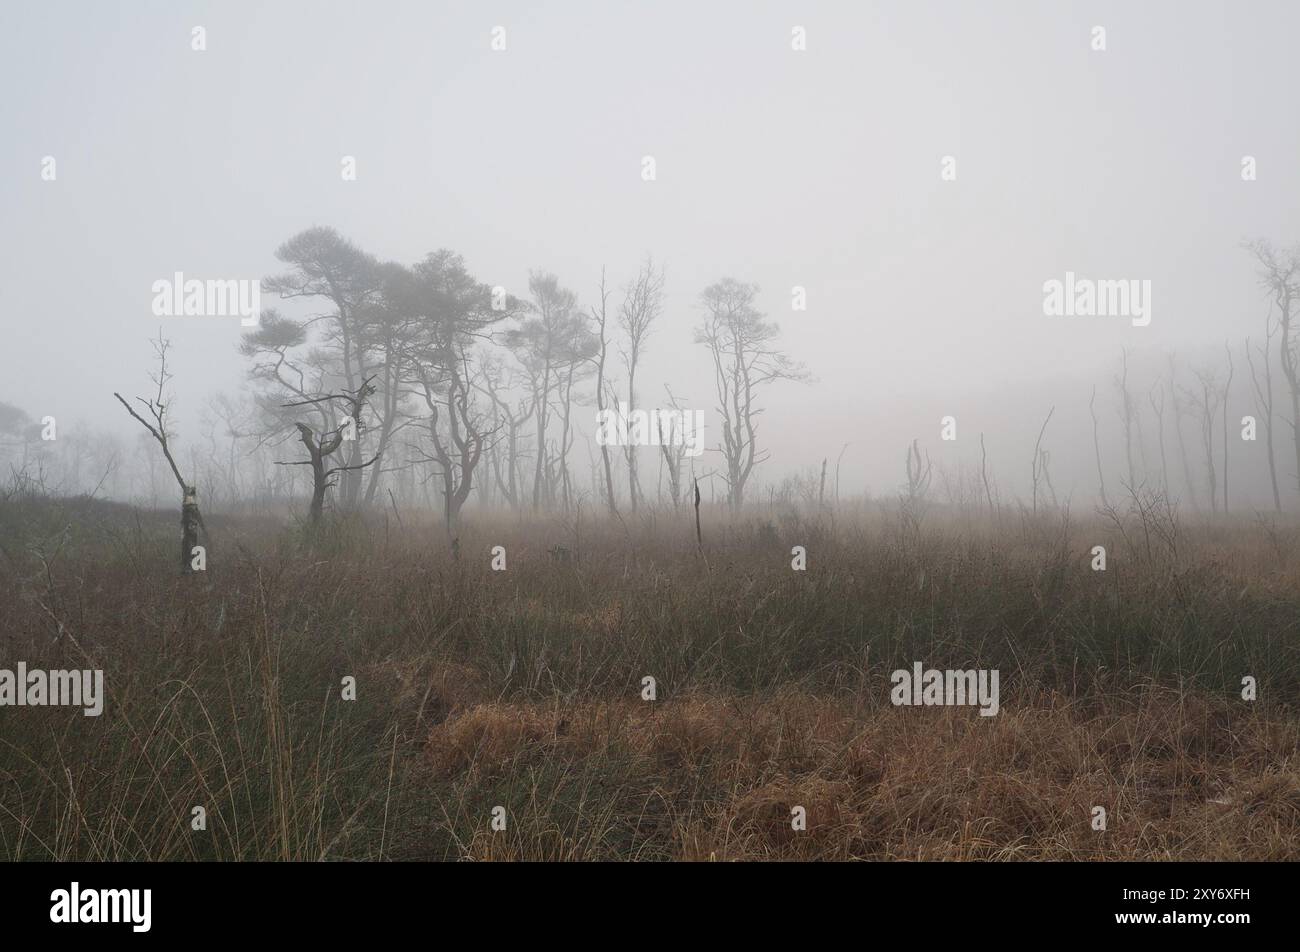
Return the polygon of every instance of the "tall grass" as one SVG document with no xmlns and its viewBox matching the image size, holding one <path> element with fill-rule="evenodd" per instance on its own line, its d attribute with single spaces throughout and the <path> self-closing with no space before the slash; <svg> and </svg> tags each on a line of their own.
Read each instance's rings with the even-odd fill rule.
<svg viewBox="0 0 1300 952">
<path fill-rule="evenodd" d="M 821 515 L 705 512 L 705 554 L 696 553 L 692 520 L 663 512 L 634 523 L 479 517 L 461 531 L 461 560 L 452 560 L 440 528 L 412 514 L 339 522 L 314 538 L 297 527 L 214 517 L 207 573 L 183 580 L 174 573 L 175 516 L 81 503 L 28 500 L 0 504 L 0 667 L 103 668 L 108 701 L 98 719 L 64 708 L 0 708 L 0 858 L 13 859 L 375 860 L 379 859 L 1034 858 L 1294 858 L 1300 854 L 1300 566 L 1293 527 L 1151 525 L 1141 513 L 1084 519 L 932 512 L 918 520 L 881 506 Z M 888 673 L 918 661 L 935 668 L 999 668 L 1002 713 L 891 707 Z M 1092 545 L 1107 545 L 1107 571 L 1090 570 Z M 491 546 L 506 546 L 508 570 L 490 571 Z M 808 571 L 791 571 L 791 546 L 807 547 Z M 808 831 L 791 830 L 790 807 L 806 807 Z M 1241 700 L 1242 677 L 1258 680 L 1259 700 Z M 641 700 L 643 677 L 657 679 L 657 701 Z M 1108 830 L 1092 829 L 1091 809 L 1106 807 Z M 491 829 L 491 809 L 506 807 L 506 830 Z M 342 699 L 342 680 L 356 677 L 357 700 Z M 193 830 L 195 806 L 206 811 L 206 830 Z M 573 554 L 563 561 L 547 553 L 558 542 Z"/>
</svg>

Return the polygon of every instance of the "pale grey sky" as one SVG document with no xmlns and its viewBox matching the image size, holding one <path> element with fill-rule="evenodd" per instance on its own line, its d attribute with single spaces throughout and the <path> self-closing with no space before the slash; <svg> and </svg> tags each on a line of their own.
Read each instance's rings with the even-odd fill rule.
<svg viewBox="0 0 1300 952">
<path fill-rule="evenodd" d="M 763 479 L 812 465 L 850 441 L 845 481 L 886 492 L 902 478 L 902 448 L 916 435 L 940 458 L 976 460 L 981 430 L 1013 479 L 1049 405 L 1057 403 L 1057 457 L 1078 470 L 1078 492 L 1090 492 L 1091 449 L 1078 439 L 1092 381 L 1115 430 L 1109 379 L 1125 346 L 1139 367 L 1172 348 L 1191 355 L 1261 334 L 1266 306 L 1240 239 L 1300 240 L 1300 132 L 1296 54 L 1300 6 L 1293 2 L 501 2 L 6 2 L 0 16 L 0 258 L 0 310 L 8 330 L 0 398 L 32 412 L 131 429 L 111 391 L 143 392 L 150 361 L 152 282 L 179 270 L 196 277 L 259 278 L 276 272 L 275 246 L 310 224 L 330 225 L 381 258 L 410 262 L 441 246 L 460 252 L 479 279 L 523 293 L 530 267 L 553 270 L 589 304 L 603 264 L 618 285 L 649 251 L 668 265 L 668 310 L 651 338 L 641 390 L 652 401 L 667 383 L 694 406 L 711 408 L 707 358 L 692 341 L 698 291 L 725 275 L 762 284 L 765 310 L 783 326 L 785 348 L 819 379 L 773 390 L 762 426 L 774 452 Z M 181 406 L 195 411 L 210 392 L 244 387 L 238 319 L 192 318 L 167 321 Z M 1142 329 L 1121 318 L 1059 320 L 1042 315 L 1042 282 L 1065 274 L 1151 280 L 1153 319 Z M 939 415 L 959 417 L 958 444 L 937 443 Z M 790 311 L 791 286 L 807 287 L 808 311 Z M 1258 181 L 1241 181 L 1241 156 L 1256 156 Z M 656 157 L 658 181 L 641 181 L 641 156 Z M 357 157 L 357 181 L 340 179 L 341 156 Z M 957 181 L 940 181 L 942 156 L 956 157 Z M 41 158 L 56 157 L 57 180 L 41 181 Z M 793 26 L 806 27 L 807 51 L 791 50 Z M 205 27 L 207 50 L 191 50 L 192 27 Z M 492 51 L 491 30 L 505 27 L 508 49 Z M 1106 28 L 1106 51 L 1091 49 L 1093 26 Z"/>
</svg>

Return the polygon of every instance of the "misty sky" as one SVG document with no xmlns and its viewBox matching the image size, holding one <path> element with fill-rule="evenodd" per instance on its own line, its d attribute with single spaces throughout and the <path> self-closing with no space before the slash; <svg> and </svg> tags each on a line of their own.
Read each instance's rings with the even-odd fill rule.
<svg viewBox="0 0 1300 952">
<path fill-rule="evenodd" d="M 1297 3 L 650 2 L 6 2 L 0 15 L 0 258 L 0 309 L 8 330 L 0 398 L 32 413 L 134 430 L 110 393 L 145 393 L 151 364 L 152 282 L 178 271 L 200 278 L 260 278 L 279 272 L 274 248 L 304 227 L 329 224 L 377 257 L 409 263 L 442 246 L 460 252 L 479 280 L 525 294 L 529 269 L 551 269 L 589 305 L 603 264 L 620 286 L 648 251 L 668 265 L 667 306 L 639 375 L 643 403 L 661 401 L 666 382 L 693 407 L 712 409 L 709 360 L 692 339 L 699 290 L 726 275 L 761 284 L 763 308 L 782 325 L 785 349 L 817 376 L 813 385 L 781 384 L 770 393 L 761 435 L 774 449 L 761 479 L 833 459 L 846 441 L 845 481 L 886 492 L 902 479 L 902 448 L 915 435 L 940 459 L 978 459 L 978 432 L 988 433 L 991 463 L 1017 480 L 1047 407 L 1058 405 L 1047 443 L 1078 478 L 1057 475 L 1058 489 L 1090 492 L 1091 447 L 1078 439 L 1093 382 L 1110 432 L 1118 428 L 1110 379 L 1126 346 L 1139 375 L 1171 348 L 1195 361 L 1262 332 L 1267 305 L 1241 239 L 1300 240 L 1300 124 L 1295 62 L 1300 13 Z M 177 318 L 166 321 L 182 414 L 194 413 L 211 392 L 245 387 L 238 318 Z M 1065 274 L 1152 281 L 1152 320 L 1044 317 L 1042 283 Z M 937 442 L 941 414 L 958 417 L 958 444 Z M 791 286 L 807 287 L 808 310 L 791 312 Z M 1258 181 L 1241 181 L 1241 156 L 1256 156 Z M 939 180 L 943 155 L 957 157 L 957 181 Z M 341 156 L 357 157 L 357 181 L 340 179 Z M 641 180 L 641 156 L 656 157 L 658 181 Z M 793 26 L 807 28 L 807 51 L 790 50 Z M 1107 51 L 1090 49 L 1092 26 L 1106 27 Z M 56 157 L 57 181 L 41 181 L 41 159 Z M 495 25 L 506 27 L 507 50 L 489 48 Z M 206 51 L 191 50 L 192 27 L 206 28 Z M 1247 389 L 1232 395 L 1250 413 Z"/>
</svg>

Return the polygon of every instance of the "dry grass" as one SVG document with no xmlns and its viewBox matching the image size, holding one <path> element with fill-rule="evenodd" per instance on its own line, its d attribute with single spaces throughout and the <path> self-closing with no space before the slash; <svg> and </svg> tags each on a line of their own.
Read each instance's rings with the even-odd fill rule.
<svg viewBox="0 0 1300 952">
<path fill-rule="evenodd" d="M 658 856 L 681 859 L 1145 859 L 1190 857 L 1221 860 L 1295 858 L 1300 837 L 1300 767 L 1296 724 L 1278 724 L 1154 688 L 1091 710 L 1056 695 L 992 719 L 953 709 L 896 710 L 791 692 L 739 701 L 703 697 L 663 703 L 478 704 L 433 728 L 425 749 L 431 784 L 450 783 L 460 793 L 509 788 L 523 776 L 579 778 L 600 773 L 604 764 L 618 763 L 625 809 L 610 817 L 593 801 L 589 817 L 558 825 L 553 810 L 514 809 L 514 830 L 471 837 L 465 853 L 474 858 L 617 858 L 622 825 L 659 842 Z M 807 831 L 794 831 L 790 811 L 799 805 L 807 812 Z M 1106 807 L 1107 831 L 1092 830 L 1092 807 Z"/>
<path fill-rule="evenodd" d="M 412 518 L 340 526 L 308 543 L 294 529 L 214 518 L 208 574 L 187 581 L 173 575 L 174 516 L 31 500 L 0 505 L 0 666 L 103 667 L 109 698 L 102 718 L 58 708 L 0 709 L 0 857 L 8 859 L 1294 859 L 1300 856 L 1300 561 L 1294 528 L 1264 534 L 1248 525 L 1181 529 L 1176 546 L 1148 546 L 1140 527 L 1068 523 L 1055 516 L 987 524 L 967 513 L 931 518 L 919 532 L 889 512 L 840 512 L 833 522 L 790 513 L 726 522 L 706 512 L 707 559 L 698 558 L 687 519 L 661 514 L 635 524 L 486 521 L 462 533 L 462 561 L 449 559 L 436 528 Z M 890 706 L 888 673 L 917 661 L 936 668 L 999 668 L 1002 712 Z M 1088 549 L 1101 542 L 1111 554 L 1107 573 L 1090 572 Z M 790 545 L 808 546 L 808 572 L 790 571 Z M 491 573 L 487 551 L 505 544 L 510 569 Z M 559 541 L 579 559 L 557 564 L 545 552 Z M 1258 679 L 1259 701 L 1240 699 L 1242 676 Z M 658 701 L 639 699 L 644 675 L 658 679 Z M 341 678 L 356 676 L 358 700 L 341 700 Z M 193 806 L 207 809 L 208 830 L 190 829 Z M 791 829 L 791 807 L 807 809 L 807 831 Z M 1092 830 L 1092 807 L 1107 808 L 1107 831 Z M 491 809 L 505 806 L 507 830 L 491 830 Z"/>
</svg>

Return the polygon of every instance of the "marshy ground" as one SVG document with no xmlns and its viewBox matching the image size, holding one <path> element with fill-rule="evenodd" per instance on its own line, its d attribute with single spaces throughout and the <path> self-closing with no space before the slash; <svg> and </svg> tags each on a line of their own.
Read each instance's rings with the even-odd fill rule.
<svg viewBox="0 0 1300 952">
<path fill-rule="evenodd" d="M 0 708 L 0 858 L 113 860 L 646 859 L 1298 859 L 1300 844 L 1300 531 L 1273 523 L 1086 516 L 931 512 L 918 521 L 886 503 L 818 513 L 757 510 L 736 517 L 705 507 L 703 555 L 687 510 L 631 518 L 469 517 L 454 561 L 441 527 L 417 513 L 337 521 L 311 539 L 285 519 L 212 515 L 208 571 L 183 579 L 176 570 L 177 516 L 78 500 L 12 499 L 0 505 L 0 667 L 103 668 L 107 697 L 102 717 L 60 707 Z M 928 667 L 1000 671 L 1000 713 L 982 718 L 975 707 L 894 707 L 889 673 L 919 661 Z M 1092 546 L 1107 546 L 1107 570 L 1092 571 Z M 492 571 L 490 550 L 505 546 L 507 570 Z M 807 570 L 791 570 L 794 545 L 806 547 Z M 805 808 L 807 830 L 791 829 L 794 806 Z M 656 700 L 643 700 L 643 678 L 655 678 Z M 1256 681 L 1257 699 L 1242 699 L 1244 677 Z M 1093 829 L 1096 806 L 1106 809 L 1106 830 Z M 355 678 L 356 700 L 344 699 L 344 678 Z M 496 806 L 504 807 L 505 830 L 491 827 Z"/>
</svg>

